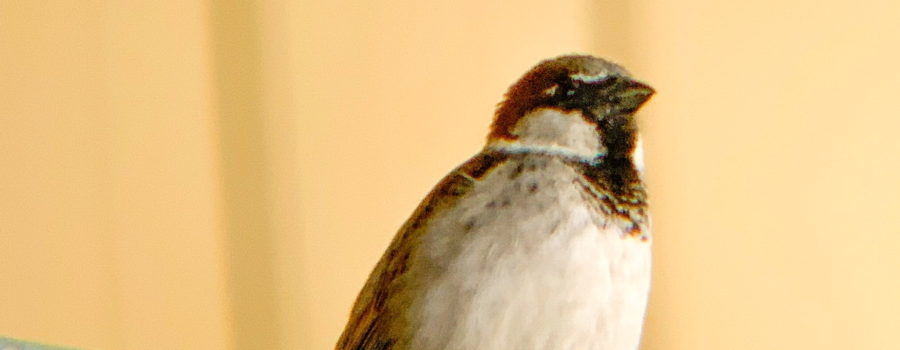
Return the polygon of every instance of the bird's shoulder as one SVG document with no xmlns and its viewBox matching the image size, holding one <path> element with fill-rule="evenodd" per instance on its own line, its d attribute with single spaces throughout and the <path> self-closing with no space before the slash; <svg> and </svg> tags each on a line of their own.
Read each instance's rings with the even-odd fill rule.
<svg viewBox="0 0 900 350">
<path fill-rule="evenodd" d="M 504 155 L 494 152 L 481 152 L 453 170 L 440 181 L 425 198 L 397 233 L 389 246 L 372 272 L 354 304 L 349 321 L 336 346 L 336 350 L 381 350 L 403 348 L 408 340 L 400 336 L 404 327 L 404 315 L 394 314 L 392 305 L 405 303 L 401 295 L 405 285 L 403 274 L 409 269 L 410 255 L 429 222 L 439 212 L 454 205 L 457 201 L 472 191 L 479 179 L 506 159 Z"/>
</svg>

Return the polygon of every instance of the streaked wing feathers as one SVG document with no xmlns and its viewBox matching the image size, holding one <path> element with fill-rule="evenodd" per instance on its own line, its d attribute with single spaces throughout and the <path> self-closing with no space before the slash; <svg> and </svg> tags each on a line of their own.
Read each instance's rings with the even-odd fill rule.
<svg viewBox="0 0 900 350">
<path fill-rule="evenodd" d="M 398 314 L 408 306 L 408 300 L 402 296 L 407 283 L 402 276 L 408 267 L 409 259 L 417 240 L 423 235 L 427 223 L 431 218 L 452 205 L 472 189 L 475 181 L 503 160 L 504 156 L 488 153 L 482 153 L 471 159 L 444 178 L 429 194 L 399 231 L 373 271 L 359 295 L 352 310 L 349 321 L 336 346 L 336 350 L 382 350 L 407 348 L 409 339 L 404 339 L 399 334 L 405 334 L 406 322 L 404 315 Z"/>
</svg>

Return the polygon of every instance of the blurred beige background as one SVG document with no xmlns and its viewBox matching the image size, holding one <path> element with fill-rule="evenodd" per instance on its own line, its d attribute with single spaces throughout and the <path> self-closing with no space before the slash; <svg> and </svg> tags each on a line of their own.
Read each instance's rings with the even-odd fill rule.
<svg viewBox="0 0 900 350">
<path fill-rule="evenodd" d="M 456 2 L 383 1 L 184 1 L 138 2 L 86 0 L 80 1 L 0 1 L 0 335 L 94 349 L 328 349 L 334 344 L 356 292 L 393 234 L 439 177 L 480 149 L 494 106 L 508 85 L 538 60 L 568 52 L 588 52 L 617 60 L 660 91 L 642 113 L 655 227 L 655 279 L 643 349 L 900 349 L 900 109 L 896 98 L 900 87 L 900 1 L 830 2 L 806 0 L 737 2 L 690 0 Z"/>
</svg>

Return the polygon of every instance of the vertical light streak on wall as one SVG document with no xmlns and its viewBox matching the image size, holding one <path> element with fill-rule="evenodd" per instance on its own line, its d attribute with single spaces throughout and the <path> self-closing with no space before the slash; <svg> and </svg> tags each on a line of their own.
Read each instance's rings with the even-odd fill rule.
<svg viewBox="0 0 900 350">
<path fill-rule="evenodd" d="M 600 0 L 586 2 L 583 6 L 584 10 L 577 14 L 581 20 L 582 30 L 591 37 L 590 53 L 609 59 L 624 66 L 639 78 L 641 72 L 636 70 L 634 55 L 640 52 L 638 38 L 634 37 L 633 27 L 637 25 L 638 18 L 635 14 L 633 1 Z"/>
<path fill-rule="evenodd" d="M 106 2 L 96 10 L 102 14 L 102 55 L 105 127 L 104 134 L 110 212 L 97 214 L 108 218 L 114 233 L 115 260 L 109 265 L 95 268 L 114 268 L 116 272 L 116 305 L 119 310 L 116 333 L 121 337 L 125 349 L 187 348 L 215 349 L 228 347 L 223 292 L 222 245 L 218 222 L 218 179 L 216 170 L 209 61 L 207 4 L 202 1 L 136 3 Z"/>
<path fill-rule="evenodd" d="M 265 95 L 274 91 L 265 85 L 263 69 L 260 5 L 259 1 L 224 0 L 210 2 L 213 35 L 212 49 L 219 148 L 219 164 L 222 178 L 223 220 L 227 259 L 226 264 L 233 344 L 236 349 L 279 349 L 278 304 L 274 266 L 275 240 L 272 222 L 273 194 L 277 189 L 272 180 L 272 160 L 267 157 L 270 142 L 267 138 Z"/>
<path fill-rule="evenodd" d="M 226 347 L 227 339 L 222 298 L 221 250 L 216 222 L 217 182 L 213 159 L 207 45 L 207 24 L 204 2 L 130 3 L 107 1 L 59 1 L 55 2 L 0 2 L 0 90 L 4 99 L 0 106 L 0 194 L 0 277 L 0 331 L 6 335 L 87 348 L 112 349 L 188 348 L 215 349 Z"/>
</svg>

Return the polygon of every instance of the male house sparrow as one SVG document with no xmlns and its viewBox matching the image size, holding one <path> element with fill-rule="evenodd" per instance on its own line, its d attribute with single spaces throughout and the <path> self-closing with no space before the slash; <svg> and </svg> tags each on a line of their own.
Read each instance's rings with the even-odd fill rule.
<svg viewBox="0 0 900 350">
<path fill-rule="evenodd" d="M 650 245 L 640 149 L 634 113 L 654 92 L 652 88 L 635 80 L 620 66 L 592 56 L 565 56 L 541 62 L 510 88 L 497 111 L 484 149 L 444 178 L 425 199 L 395 237 L 358 296 L 347 325 L 335 348 L 339 350 L 501 350 L 554 349 L 633 350 L 638 348 L 650 281 Z"/>
</svg>

